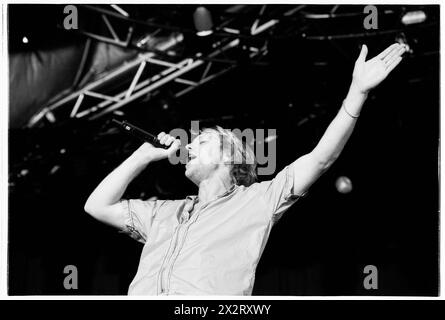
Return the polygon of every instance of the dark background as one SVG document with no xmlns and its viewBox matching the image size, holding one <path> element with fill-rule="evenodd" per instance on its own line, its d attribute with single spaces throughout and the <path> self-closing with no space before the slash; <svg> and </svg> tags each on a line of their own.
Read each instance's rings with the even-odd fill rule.
<svg viewBox="0 0 445 320">
<path fill-rule="evenodd" d="M 291 207 L 274 228 L 257 270 L 253 295 L 437 295 L 439 270 L 439 177 L 438 172 L 439 138 L 439 23 L 405 30 L 407 42 L 413 50 L 381 86 L 370 94 L 352 137 L 337 162 L 311 189 L 308 196 Z M 83 211 L 84 202 L 97 184 L 138 146 L 138 142 L 120 133 L 106 134 L 110 126 L 108 117 L 93 121 L 81 120 L 32 128 L 11 125 L 9 140 L 10 165 L 9 222 L 9 295 L 125 294 L 137 268 L 142 245 L 93 219 Z M 254 64 L 242 62 L 231 72 L 179 99 L 172 99 L 167 88 L 153 98 L 137 101 L 124 110 L 124 118 L 154 133 L 176 127 L 189 128 L 191 120 L 201 120 L 201 127 L 218 124 L 228 128 L 277 128 L 277 170 L 313 148 L 338 110 L 348 90 L 354 63 L 362 42 L 368 45 L 370 59 L 396 40 L 394 34 L 324 41 L 312 41 L 303 37 L 300 30 L 271 35 L 266 63 Z M 152 165 L 131 184 L 125 195 L 130 198 L 180 198 L 198 191 L 184 176 L 182 167 L 162 162 Z M 33 24 L 34 39 L 45 39 L 32 48 L 21 45 L 20 39 L 32 23 L 23 25 L 19 21 L 32 19 L 36 6 L 10 6 L 10 57 L 31 50 L 51 50 L 69 39 L 74 43 L 82 39 L 57 30 L 51 22 L 49 11 L 37 6 L 47 18 L 40 28 Z M 79 290 L 65 290 L 63 285 L 65 265 L 75 265 L 79 272 Z M 367 264 L 378 267 L 378 290 L 363 289 L 364 268 Z M 328 25 L 319 25 L 303 32 L 346 32 L 350 29 L 341 21 L 332 18 Z M 342 194 L 334 188 L 338 176 L 349 176 L 353 185 L 352 193 Z M 428 6 L 429 20 L 439 16 L 439 6 Z M 42 37 L 47 30 L 54 30 L 54 37 Z M 327 10 L 329 6 L 317 6 L 314 10 Z"/>
</svg>

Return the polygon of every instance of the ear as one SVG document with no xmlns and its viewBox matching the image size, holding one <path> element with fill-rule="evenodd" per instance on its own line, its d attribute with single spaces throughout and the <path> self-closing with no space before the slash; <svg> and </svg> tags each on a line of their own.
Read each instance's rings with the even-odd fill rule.
<svg viewBox="0 0 445 320">
<path fill-rule="evenodd" d="M 227 153 L 222 151 L 221 154 L 221 161 L 223 164 L 228 166 L 232 164 L 232 158 Z"/>
</svg>

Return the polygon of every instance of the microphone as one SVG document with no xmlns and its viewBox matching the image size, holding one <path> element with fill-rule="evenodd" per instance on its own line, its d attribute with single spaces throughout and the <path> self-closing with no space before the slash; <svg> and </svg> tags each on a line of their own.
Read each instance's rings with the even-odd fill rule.
<svg viewBox="0 0 445 320">
<path fill-rule="evenodd" d="M 159 148 L 167 149 L 170 147 L 160 143 L 159 139 L 154 135 L 143 130 L 131 124 L 126 121 L 122 121 L 122 122 L 115 119 L 111 119 L 112 122 L 120 127 L 128 133 L 139 139 L 143 142 L 147 142 L 153 145 L 154 147 Z"/>
</svg>

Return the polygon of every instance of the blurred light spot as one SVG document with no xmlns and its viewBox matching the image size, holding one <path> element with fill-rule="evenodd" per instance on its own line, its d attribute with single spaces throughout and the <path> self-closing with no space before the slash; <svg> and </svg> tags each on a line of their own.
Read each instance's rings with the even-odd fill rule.
<svg viewBox="0 0 445 320">
<path fill-rule="evenodd" d="M 202 6 L 199 6 L 195 11 L 193 16 L 194 20 L 195 27 L 197 31 L 197 35 L 202 37 L 210 35 L 213 31 L 212 30 L 213 24 L 211 14 L 209 10 Z"/>
<path fill-rule="evenodd" d="M 418 10 L 419 11 L 415 11 L 407 12 L 402 18 L 402 20 L 401 20 L 404 25 L 408 25 L 421 23 L 425 21 L 427 17 L 424 11 Z"/>
<path fill-rule="evenodd" d="M 336 179 L 336 187 L 337 191 L 343 194 L 345 194 L 351 192 L 353 188 L 351 180 L 347 177 L 346 176 L 342 176 Z"/>
</svg>

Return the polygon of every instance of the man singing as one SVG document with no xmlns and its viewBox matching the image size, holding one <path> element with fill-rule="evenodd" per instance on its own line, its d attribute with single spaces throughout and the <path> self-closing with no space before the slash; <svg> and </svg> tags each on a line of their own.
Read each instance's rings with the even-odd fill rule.
<svg viewBox="0 0 445 320">
<path fill-rule="evenodd" d="M 254 152 L 231 132 L 222 128 L 206 129 L 186 147 L 189 153 L 189 160 L 184 174 L 199 187 L 198 195 L 181 200 L 121 200 L 124 192 L 131 181 L 152 162 L 172 156 L 180 146 L 180 141 L 165 133 L 159 133 L 158 140 L 169 149 L 156 148 L 146 142 L 103 180 L 90 196 L 85 205 L 85 211 L 97 219 L 120 229 L 144 244 L 137 273 L 129 288 L 129 295 L 251 295 L 254 283 L 256 268 L 273 225 L 291 205 L 295 203 L 308 189 L 336 160 L 351 135 L 369 91 L 381 83 L 400 62 L 407 46 L 395 43 L 375 57 L 365 62 L 368 49 L 364 44 L 354 67 L 351 86 L 342 106 L 317 145 L 311 152 L 300 157 L 277 174 L 273 180 L 257 183 Z"/>
</svg>

